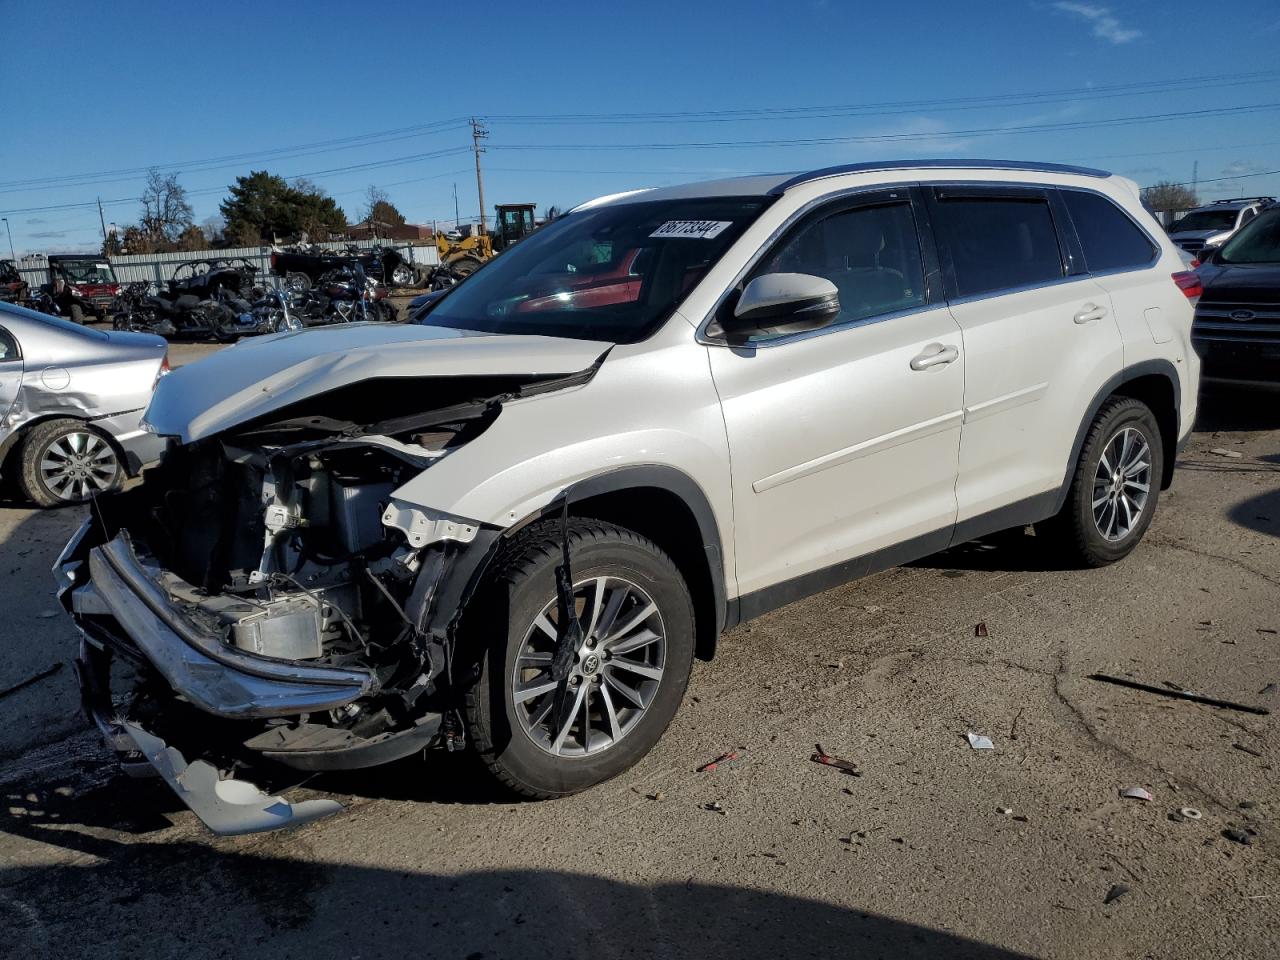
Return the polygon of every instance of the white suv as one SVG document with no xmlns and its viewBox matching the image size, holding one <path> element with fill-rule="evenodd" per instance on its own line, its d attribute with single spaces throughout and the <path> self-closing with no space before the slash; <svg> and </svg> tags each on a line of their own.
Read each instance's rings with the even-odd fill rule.
<svg viewBox="0 0 1280 960">
<path fill-rule="evenodd" d="M 1168 229 L 1168 234 L 1177 246 L 1195 258 L 1207 259 L 1208 255 L 1252 220 L 1256 215 L 1275 202 L 1272 197 L 1219 200 L 1191 211 L 1172 224 Z"/>
<path fill-rule="evenodd" d="M 695 657 L 709 658 L 726 628 L 808 594 L 994 531 L 1032 523 L 1077 562 L 1100 567 L 1130 553 L 1145 532 L 1194 418 L 1199 364 L 1189 339 L 1198 280 L 1140 203 L 1135 184 L 1100 171 L 1047 164 L 950 161 L 877 163 L 634 192 L 588 202 L 530 237 L 427 305 L 411 325 L 350 325 L 282 334 L 231 348 L 165 378 L 147 415 L 152 430 L 173 440 L 163 462 L 135 489 L 100 500 L 95 521 L 71 541 L 59 564 L 63 601 L 84 632 L 81 672 L 86 702 L 115 745 L 150 759 L 206 821 L 223 832 L 265 828 L 297 815 L 245 784 L 215 792 L 218 768 L 261 755 L 304 770 L 368 767 L 435 745 L 472 745 L 500 780 L 529 797 L 576 792 L 626 769 L 654 745 L 678 708 Z M 111 697 L 114 663 L 132 667 L 127 713 Z M 199 777 L 182 774 L 191 749 L 209 757 Z"/>
</svg>

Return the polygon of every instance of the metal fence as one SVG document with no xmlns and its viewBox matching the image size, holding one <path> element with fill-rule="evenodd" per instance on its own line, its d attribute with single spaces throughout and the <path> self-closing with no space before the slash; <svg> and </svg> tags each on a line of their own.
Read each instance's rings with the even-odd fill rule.
<svg viewBox="0 0 1280 960">
<path fill-rule="evenodd" d="M 258 269 L 258 277 L 265 282 L 277 282 L 270 274 L 271 246 L 254 246 L 231 249 L 131 255 L 101 258 L 111 265 L 118 281 L 122 283 L 141 281 L 154 282 L 163 286 L 181 264 L 204 259 L 242 257 Z M 433 241 L 413 242 L 387 242 L 382 245 L 402 253 L 416 266 L 427 267 L 439 264 L 438 251 Z M 24 280 L 34 288 L 50 281 L 47 256 L 31 255 L 19 259 L 16 265 Z M 325 251 L 343 251 L 350 247 L 366 249 L 383 242 L 376 240 L 319 243 L 314 246 Z M 86 259 L 93 259 L 93 254 L 85 254 Z"/>
</svg>

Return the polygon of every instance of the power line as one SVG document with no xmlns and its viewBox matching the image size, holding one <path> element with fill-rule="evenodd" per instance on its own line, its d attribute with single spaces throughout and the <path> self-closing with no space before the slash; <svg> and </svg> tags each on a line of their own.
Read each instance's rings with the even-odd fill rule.
<svg viewBox="0 0 1280 960">
<path fill-rule="evenodd" d="M 1280 109 L 1280 102 L 1159 114 L 1138 115 L 1097 120 L 1053 122 L 918 133 L 909 133 L 780 139 L 592 144 L 494 144 L 492 149 L 523 151 L 588 151 L 703 149 L 710 148 L 743 148 L 904 142 L 1004 135 L 1024 133 L 1091 129 L 1126 124 L 1139 124 L 1198 119 L 1213 116 L 1240 115 Z"/>
<path fill-rule="evenodd" d="M 361 147 L 377 145 L 465 128 L 465 120 L 450 120 L 391 130 L 286 147 L 273 148 L 198 160 L 158 163 L 138 167 L 0 182 L 0 193 L 31 189 L 36 187 L 79 186 L 118 181 L 145 174 L 152 169 L 191 172 L 209 171 L 249 161 L 275 159 L 294 159 Z"/>
<path fill-rule="evenodd" d="M 923 109 L 936 112 L 1099 100 L 1152 94 L 1187 89 L 1211 89 L 1271 82 L 1280 79 L 1280 71 L 1273 70 L 1088 87 L 1069 88 L 1031 93 L 920 99 L 873 103 L 693 111 L 643 112 L 619 112 L 588 114 L 485 114 L 485 120 L 514 125 L 616 124 L 737 122 L 757 120 L 823 119 L 854 116 L 885 116 L 913 113 Z"/>
</svg>

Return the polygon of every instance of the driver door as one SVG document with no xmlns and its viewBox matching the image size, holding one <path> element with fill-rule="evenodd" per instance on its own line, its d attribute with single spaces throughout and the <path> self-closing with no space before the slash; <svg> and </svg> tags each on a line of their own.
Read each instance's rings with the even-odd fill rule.
<svg viewBox="0 0 1280 960">
<path fill-rule="evenodd" d="M 956 485 L 964 384 L 962 338 L 936 287 L 932 244 L 922 249 L 918 224 L 925 223 L 909 190 L 903 189 L 848 197 L 807 215 L 781 239 L 746 279 L 765 273 L 805 273 L 830 279 L 840 292 L 841 312 L 833 324 L 807 333 L 762 335 L 742 344 L 709 347 L 711 371 L 722 402 L 731 456 L 737 572 L 744 617 L 863 574 L 874 564 L 901 562 L 946 547 L 956 519 Z"/>
</svg>

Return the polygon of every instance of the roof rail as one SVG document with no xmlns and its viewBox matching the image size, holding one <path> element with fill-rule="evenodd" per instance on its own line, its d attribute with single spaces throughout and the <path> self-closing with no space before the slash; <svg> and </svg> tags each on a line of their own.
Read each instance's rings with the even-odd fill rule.
<svg viewBox="0 0 1280 960">
<path fill-rule="evenodd" d="M 1094 168 L 1047 162 L 969 159 L 954 160 L 941 159 L 873 161 L 827 167 L 797 175 L 776 186 L 770 191 L 770 195 L 780 195 L 792 187 L 812 181 L 845 174 L 891 170 L 901 170 L 935 168 L 1001 170 L 1064 173 L 1101 178 L 1112 176 L 1109 172 Z"/>
<path fill-rule="evenodd" d="M 1228 198 L 1212 201 L 1212 204 L 1219 204 L 1248 202 L 1267 202 L 1274 203 L 1276 198 L 1269 196 L 1255 196 L 1253 197 L 1246 197 Z"/>
</svg>

